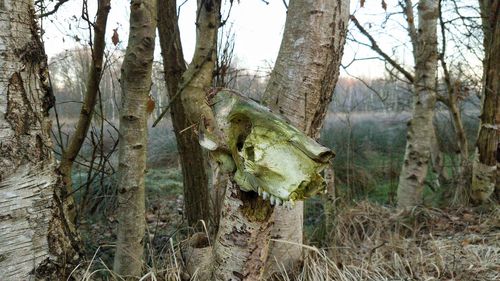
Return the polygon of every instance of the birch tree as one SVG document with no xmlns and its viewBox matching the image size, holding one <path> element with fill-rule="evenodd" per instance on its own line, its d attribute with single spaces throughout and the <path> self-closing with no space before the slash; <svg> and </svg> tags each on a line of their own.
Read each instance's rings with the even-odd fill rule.
<svg viewBox="0 0 500 281">
<path fill-rule="evenodd" d="M 114 262 L 114 270 L 127 279 L 134 279 L 140 276 L 143 263 L 142 258 L 144 247 L 145 221 L 145 183 L 147 140 L 147 104 L 151 87 L 151 77 L 156 31 L 156 0 L 133 0 L 130 4 L 130 30 L 127 48 L 121 71 L 121 83 L 122 91 L 120 117 L 119 160 L 117 188 L 118 192 L 118 203 L 117 216 L 118 222 L 116 252 Z"/>
<path fill-rule="evenodd" d="M 50 123 L 48 113 L 54 102 L 47 69 L 47 60 L 34 13 L 33 1 L 29 0 L 0 1 L 0 52 L 2 56 L 0 60 L 0 218 L 0 275 L 2 280 L 31 280 L 36 279 L 55 280 L 66 279 L 78 261 L 77 237 L 71 222 L 65 217 L 66 201 L 62 194 L 63 185 L 60 178 L 57 174 L 50 136 Z"/>
<path fill-rule="evenodd" d="M 441 51 L 436 56 L 441 62 L 443 73 L 443 80 L 447 90 L 440 94 L 434 90 L 433 96 L 427 101 L 439 101 L 447 107 L 450 113 L 457 141 L 457 152 L 460 158 L 460 166 L 458 170 L 458 176 L 452 179 L 455 187 L 455 197 L 452 204 L 463 204 L 462 190 L 467 190 L 470 183 L 470 164 L 468 152 L 468 143 L 460 109 L 461 82 L 459 77 L 453 77 L 450 68 L 449 63 L 453 66 L 453 61 L 446 61 L 447 53 L 447 39 L 450 33 L 449 26 L 455 23 L 443 21 L 442 1 L 438 1 L 437 8 L 439 16 L 441 29 Z M 430 141 L 420 142 L 426 148 L 428 142 L 430 149 L 418 150 L 423 153 L 413 153 L 409 160 L 413 157 L 417 161 L 405 161 L 404 166 L 406 166 L 405 176 L 400 179 L 400 187 L 412 182 L 413 187 L 407 190 L 419 190 L 413 195 L 418 197 L 412 205 L 422 202 L 422 192 L 427 171 L 427 161 L 422 161 L 431 155 L 433 169 L 439 176 L 439 184 L 450 182 L 442 163 L 442 153 L 437 146 L 436 126 L 433 130 L 425 133 L 411 133 L 412 137 L 423 140 L 430 136 Z M 399 73 L 403 79 L 413 84 L 414 92 L 418 90 L 416 79 L 416 65 L 413 72 L 408 70 L 403 65 L 382 49 L 376 40 L 360 23 L 354 15 L 350 18 L 359 31 L 369 40 L 369 44 L 359 43 L 368 46 L 382 57 L 385 62 L 392 67 L 395 73 Z M 417 65 L 417 56 L 424 45 L 418 43 L 423 35 L 415 25 L 414 5 L 411 0 L 407 0 L 399 2 L 407 22 L 406 28 L 408 32 L 413 50 L 414 61 Z M 415 105 L 422 109 L 424 105 L 419 95 L 415 95 Z M 408 167 L 409 163 L 416 163 L 413 168 Z M 424 12 L 419 10 L 419 20 Z M 414 143 L 406 148 L 415 148 Z M 432 108 L 427 107 L 427 113 Z M 418 163 L 424 164 L 421 168 Z M 418 112 L 423 113 L 419 108 Z M 420 117 L 415 119 L 422 120 Z M 421 55 L 419 60 L 423 59 Z M 418 176 L 413 172 L 417 172 Z"/>
<path fill-rule="evenodd" d="M 438 59 L 437 52 L 437 34 L 438 0 L 420 0 L 418 4 L 418 30 L 411 27 L 414 17 L 412 10 L 407 10 L 407 16 L 409 19 L 411 39 L 414 47 L 415 69 L 415 79 L 413 83 L 414 91 L 414 105 L 412 117 L 408 124 L 407 141 L 404 159 L 399 181 L 397 196 L 398 196 L 398 205 L 402 207 L 408 207 L 421 204 L 423 199 L 423 194 L 424 182 L 427 172 L 430 159 L 430 151 L 433 133 L 434 135 L 432 122 L 436 100 L 436 75 Z M 407 1 L 407 9 L 411 9 L 411 1 Z"/>
<path fill-rule="evenodd" d="M 278 56 L 264 95 L 264 103 L 272 109 L 290 119 L 291 123 L 313 138 L 317 139 L 325 117 L 328 104 L 330 103 L 339 74 L 339 70 L 347 29 L 347 23 L 349 15 L 349 0 L 332 1 L 292 0 L 289 4 L 283 39 Z M 269 273 L 278 271 L 280 267 L 290 269 L 300 262 L 302 254 L 303 231 L 303 202 L 298 202 L 292 210 L 286 210 L 282 207 L 276 207 L 275 214 L 275 221 L 271 236 L 281 240 L 285 240 L 293 243 L 274 242 L 272 246 Z M 280 264 L 274 263 L 275 257 Z"/>
<path fill-rule="evenodd" d="M 500 155 L 500 148 L 499 144 L 500 132 L 499 126 L 500 122 L 500 106 L 499 102 L 500 84 L 500 72 L 498 65 L 500 58 L 500 28 L 499 24 L 500 16 L 500 1 L 496 0 L 479 0 L 484 36 L 483 42 L 485 55 L 483 62 L 482 108 L 480 118 L 480 126 L 476 144 L 476 153 L 473 165 L 472 190 L 472 198 L 481 202 L 485 202 L 494 193 L 495 189 L 500 190 L 500 175 L 499 171 Z"/>
</svg>

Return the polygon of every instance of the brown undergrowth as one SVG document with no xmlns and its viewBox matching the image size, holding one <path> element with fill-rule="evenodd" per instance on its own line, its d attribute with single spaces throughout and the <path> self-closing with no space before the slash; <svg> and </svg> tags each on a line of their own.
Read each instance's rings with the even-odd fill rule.
<svg viewBox="0 0 500 281">
<path fill-rule="evenodd" d="M 323 250 L 305 248 L 306 254 L 304 265 L 294 278 L 284 273 L 277 279 L 282 280 L 415 280 L 500 280 L 500 211 L 498 207 L 487 210 L 461 208 L 445 210 L 424 208 L 415 208 L 404 212 L 367 202 L 361 202 L 355 206 L 339 211 L 336 217 L 336 226 L 330 236 L 329 247 Z"/>
<path fill-rule="evenodd" d="M 285 281 L 323 281 L 330 280 L 353 281 L 438 280 L 472 280 L 485 281 L 500 280 L 500 208 L 496 207 L 470 209 L 472 208 L 451 209 L 419 208 L 403 211 L 364 201 L 354 206 L 342 208 L 336 216 L 335 227 L 329 237 L 328 247 L 321 249 L 303 244 L 304 254 L 304 264 L 295 272 L 282 272 L 274 279 Z M 145 272 L 141 280 L 207 280 L 198 268 L 190 271 L 195 273 L 191 276 L 186 273 L 184 257 L 180 252 L 182 243 L 174 245 L 172 240 L 164 241 L 162 258 L 158 258 L 158 250 L 149 249 L 150 257 L 156 260 L 144 266 Z M 81 267 L 87 267 L 84 280 L 122 280 L 100 261 L 93 260 L 94 266 L 81 264 Z M 96 278 L 98 271 L 107 271 L 106 278 Z"/>
</svg>

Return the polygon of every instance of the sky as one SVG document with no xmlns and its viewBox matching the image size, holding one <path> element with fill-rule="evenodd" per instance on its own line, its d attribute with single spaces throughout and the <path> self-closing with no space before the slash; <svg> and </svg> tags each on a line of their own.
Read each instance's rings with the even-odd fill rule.
<svg viewBox="0 0 500 281">
<path fill-rule="evenodd" d="M 227 24 L 235 34 L 235 54 L 237 67 L 256 71 L 271 69 L 277 56 L 283 33 L 286 16 L 286 8 L 282 0 L 271 0 L 267 2 L 260 0 L 243 0 L 234 2 Z M 47 53 L 50 57 L 80 44 L 87 44 L 84 39 L 88 38 L 87 23 L 79 19 L 82 12 L 82 0 L 71 0 L 60 8 L 56 15 L 43 20 L 44 37 Z M 183 3 L 179 10 L 179 25 L 181 33 L 181 38 L 186 61 L 190 61 L 194 51 L 195 37 L 195 29 L 194 25 L 196 12 L 196 0 L 178 1 L 178 3 Z M 129 12 L 129 2 L 125 0 L 112 0 L 107 29 L 107 40 L 109 41 L 114 28 L 118 28 L 121 42 L 118 47 L 125 48 L 126 46 Z M 89 0 L 89 14 L 92 19 L 96 9 L 95 1 Z M 354 73 L 365 76 L 374 76 L 368 67 Z M 228 7 L 227 2 L 223 9 L 223 18 L 227 17 Z M 346 58 L 354 53 L 346 49 Z M 159 59 L 159 46 L 155 57 Z M 380 64 L 380 62 L 372 62 L 374 66 Z M 110 43 L 107 48 L 114 48 Z M 379 4 L 377 8 L 381 11 Z"/>
<path fill-rule="evenodd" d="M 235 52 L 237 67 L 256 71 L 271 69 L 277 56 L 283 33 L 286 16 L 286 8 L 282 0 L 239 0 L 234 2 L 226 25 L 235 33 Z M 379 44 L 386 52 L 395 57 L 411 71 L 413 60 L 411 49 L 404 26 L 404 20 L 400 14 L 395 13 L 400 11 L 396 0 L 386 0 L 388 7 L 387 11 L 382 9 L 380 0 L 366 0 L 363 8 L 358 0 L 351 0 L 351 14 L 355 14 L 360 22 L 373 33 Z M 49 57 L 80 44 L 88 44 L 84 39 L 88 37 L 87 23 L 80 19 L 82 12 L 82 0 L 71 0 L 60 8 L 57 14 L 43 20 L 44 38 L 47 52 Z M 347 70 L 341 69 L 341 76 L 347 76 L 352 75 L 365 78 L 379 78 L 385 75 L 384 62 L 373 58 L 377 55 L 368 48 L 355 43 L 348 39 L 344 49 L 343 65 L 348 65 Z M 185 59 L 189 62 L 194 51 L 195 37 L 195 30 L 196 0 L 179 0 L 179 24 Z M 120 37 L 121 43 L 116 47 L 109 43 L 108 48 L 126 48 L 129 11 L 129 0 L 112 0 L 107 30 L 107 40 L 110 41 L 113 29 L 117 28 Z M 349 38 L 366 42 L 365 38 L 354 29 L 351 23 Z M 92 20 L 95 14 L 97 0 L 89 0 L 89 16 Z M 225 3 L 223 10 L 223 18 L 227 17 L 229 0 Z M 159 60 L 160 54 L 158 44 L 155 57 Z M 352 61 L 355 57 L 360 60 Z"/>
</svg>

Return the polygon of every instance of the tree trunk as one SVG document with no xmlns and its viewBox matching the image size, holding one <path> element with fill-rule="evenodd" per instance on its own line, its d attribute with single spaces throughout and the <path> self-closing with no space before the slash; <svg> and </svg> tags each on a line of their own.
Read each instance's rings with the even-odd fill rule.
<svg viewBox="0 0 500 281">
<path fill-rule="evenodd" d="M 208 177 L 207 177 L 205 161 L 202 150 L 198 142 L 198 138 L 193 130 L 183 131 L 192 124 L 188 119 L 185 108 L 182 103 L 179 90 L 179 85 L 183 74 L 186 70 L 178 25 L 177 9 L 175 0 L 159 0 L 158 7 L 158 27 L 166 82 L 170 103 L 170 111 L 180 157 L 183 177 L 184 203 L 185 214 L 189 225 L 194 226 L 201 220 L 208 222 L 210 219 L 212 227 L 215 224 L 213 218 L 218 217 L 214 214 L 210 217 L 209 206 Z M 207 84 L 201 88 L 204 89 L 209 88 L 211 84 Z M 206 42 L 208 46 L 211 42 Z M 216 48 L 214 44 L 212 48 Z M 210 210 L 214 211 L 214 207 Z"/>
<path fill-rule="evenodd" d="M 454 196 L 451 202 L 454 205 L 458 205 L 463 206 L 469 199 L 468 194 L 470 182 L 471 166 L 469 158 L 468 142 L 462 120 L 461 111 L 459 107 L 459 98 L 461 87 L 459 79 L 453 83 L 445 58 L 447 41 L 446 34 L 446 27 L 443 18 L 442 1 L 439 1 L 439 21 L 441 32 L 441 38 L 442 42 L 441 47 L 441 52 L 439 55 L 444 76 L 443 78 L 446 85 L 448 97 L 440 100 L 447 106 L 450 111 L 458 144 L 458 152 L 460 155 L 460 164 L 459 173 L 456 180 L 454 181 L 455 185 Z"/>
<path fill-rule="evenodd" d="M 349 11 L 349 0 L 335 1 L 290 0 L 283 38 L 277 60 L 264 95 L 264 103 L 273 110 L 282 114 L 289 119 L 291 123 L 315 139 L 319 137 L 319 133 L 339 75 L 339 67 L 342 56 L 346 34 Z M 289 270 L 298 265 L 301 261 L 303 236 L 302 230 L 303 224 L 303 202 L 301 201 L 291 210 L 287 210 L 281 207 L 276 207 L 275 222 L 271 236 L 282 240 L 286 240 L 295 244 L 275 242 L 271 245 L 270 263 L 268 267 L 268 275 L 277 272 L 282 268 Z M 275 263 L 276 258 L 280 264 Z"/>
<path fill-rule="evenodd" d="M 433 133 L 431 139 L 431 145 L 430 150 L 432 169 L 437 176 L 436 182 L 436 186 L 442 186 L 448 183 L 449 179 L 447 171 L 444 165 L 444 154 L 441 150 L 438 138 L 439 138 L 437 125 L 436 124 L 437 120 L 434 120 L 433 125 Z M 436 115 L 433 119 L 437 119 Z"/>
<path fill-rule="evenodd" d="M 0 275 L 3 280 L 21 280 L 44 279 L 49 280 L 66 279 L 78 260 L 78 252 L 76 240 L 71 223 L 65 217 L 60 178 L 57 176 L 50 135 L 51 124 L 48 115 L 48 110 L 55 104 L 49 81 L 46 55 L 39 36 L 32 0 L 19 0 L 17 1 L 0 1 L 0 52 L 2 56 L 0 63 L 0 231 Z"/>
<path fill-rule="evenodd" d="M 147 105 L 151 84 L 151 78 L 156 27 L 156 0 L 131 0 L 130 31 L 128 44 L 121 71 L 122 103 L 120 115 L 119 161 L 117 186 L 118 190 L 118 223 L 116 253 L 114 263 L 114 270 L 127 279 L 135 279 L 141 274 L 145 227 L 145 185 L 144 180 L 146 168 L 147 134 Z"/>
<path fill-rule="evenodd" d="M 325 220 L 325 228 L 327 235 L 333 233 L 335 225 L 335 220 L 337 200 L 335 182 L 335 176 L 333 168 L 331 164 L 330 166 L 326 168 L 324 173 L 325 175 L 325 179 L 327 186 L 327 194 L 324 196 L 323 201 Z"/>
<path fill-rule="evenodd" d="M 214 244 L 213 255 L 213 280 L 218 280 L 222 281 L 231 280 L 263 280 L 264 269 L 269 251 L 269 240 L 274 219 L 275 213 L 269 202 L 264 200 L 255 193 L 250 193 L 242 192 L 238 186 L 230 180 L 225 193 L 223 214 L 221 218 L 219 230 Z"/>
<path fill-rule="evenodd" d="M 454 126 L 455 134 L 457 138 L 460 158 L 460 162 L 459 173 L 455 182 L 455 192 L 451 204 L 455 206 L 464 206 L 470 199 L 468 194 L 470 189 L 471 170 L 472 168 L 471 162 L 469 158 L 469 147 L 467 138 L 463 124 L 462 119 L 461 111 L 459 107 L 458 100 L 460 88 L 460 82 L 456 81 L 453 85 L 447 81 L 448 88 L 449 104 L 448 108 L 451 114 Z"/>
<path fill-rule="evenodd" d="M 404 160 L 399 182 L 398 191 L 398 205 L 401 207 L 408 207 L 422 204 L 423 196 L 424 181 L 427 174 L 432 136 L 434 135 L 432 122 L 436 100 L 436 85 L 437 53 L 437 32 L 438 0 L 420 0 L 418 6 L 418 30 L 415 54 L 414 108 L 412 118 L 408 124 L 407 142 Z"/>
<path fill-rule="evenodd" d="M 500 28 L 499 23 L 500 5 L 500 1 L 496 0 L 480 0 L 481 13 L 484 35 L 484 45 L 485 57 L 483 63 L 483 70 L 482 110 L 480 117 L 480 126 L 476 146 L 476 153 L 473 165 L 472 190 L 472 198 L 477 201 L 485 202 L 500 184 L 499 173 L 496 172 L 499 168 L 500 156 L 497 154 L 500 153 L 499 141 L 500 135 L 500 106 L 498 97 L 500 92 L 500 70 L 498 66 L 498 62 L 500 57 Z"/>
<path fill-rule="evenodd" d="M 96 21 L 94 25 L 94 35 L 92 53 L 92 59 L 90 69 L 88 76 L 86 91 L 81 110 L 77 125 L 68 143 L 68 146 L 63 150 L 59 170 L 64 184 L 66 188 L 66 193 L 71 194 L 73 190 L 72 187 L 72 172 L 73 164 L 83 144 L 90 126 L 99 90 L 99 85 L 101 80 L 103 63 L 103 58 L 105 47 L 105 34 L 108 16 L 110 8 L 110 0 L 99 0 Z M 73 222 L 76 216 L 75 211 L 76 211 L 72 196 L 67 197 L 69 206 L 68 215 L 69 213 Z"/>
</svg>

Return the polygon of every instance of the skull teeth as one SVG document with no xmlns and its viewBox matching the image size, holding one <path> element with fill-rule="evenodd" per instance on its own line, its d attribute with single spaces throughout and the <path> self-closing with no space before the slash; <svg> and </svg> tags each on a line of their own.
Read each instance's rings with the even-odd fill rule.
<svg viewBox="0 0 500 281">
<path fill-rule="evenodd" d="M 282 204 L 282 200 L 281 199 L 276 197 L 275 199 L 275 203 L 278 207 L 279 206 Z"/>
<path fill-rule="evenodd" d="M 286 209 L 291 210 L 292 208 L 291 202 L 289 201 L 285 201 L 283 205 Z"/>
<path fill-rule="evenodd" d="M 269 197 L 270 204 L 274 206 L 282 206 L 289 210 L 293 208 L 294 204 L 294 201 L 292 200 L 286 200 L 280 199 L 280 198 L 268 193 L 269 192 L 264 191 L 260 186 L 258 189 L 258 194 L 265 200 L 267 200 Z"/>
</svg>

